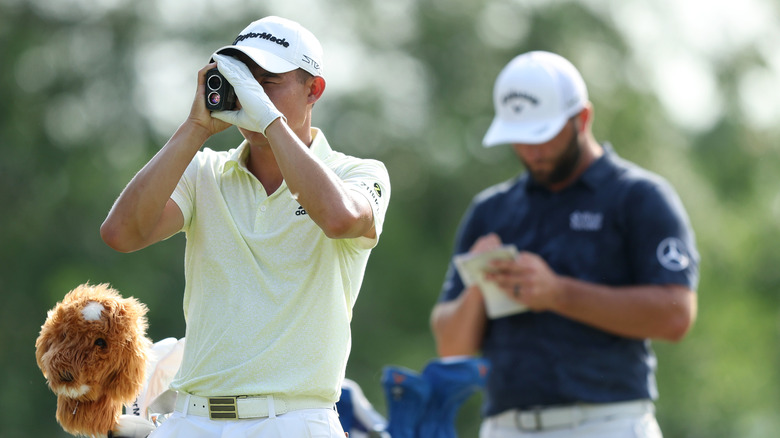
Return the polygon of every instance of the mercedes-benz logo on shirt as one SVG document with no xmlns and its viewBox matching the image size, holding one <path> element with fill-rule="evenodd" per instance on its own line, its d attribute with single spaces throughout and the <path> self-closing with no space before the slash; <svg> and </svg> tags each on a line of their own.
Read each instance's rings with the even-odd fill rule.
<svg viewBox="0 0 780 438">
<path fill-rule="evenodd" d="M 662 266 L 668 270 L 677 272 L 685 269 L 690 265 L 690 260 L 684 243 L 678 238 L 670 237 L 665 239 L 658 245 L 657 252 L 657 257 Z"/>
</svg>

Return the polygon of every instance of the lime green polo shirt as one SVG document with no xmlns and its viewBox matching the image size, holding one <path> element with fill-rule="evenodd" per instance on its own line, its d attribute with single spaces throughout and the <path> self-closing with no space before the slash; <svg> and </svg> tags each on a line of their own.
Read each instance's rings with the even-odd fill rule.
<svg viewBox="0 0 780 438">
<path fill-rule="evenodd" d="M 198 152 L 185 172 L 172 197 L 183 213 L 186 238 L 184 311 L 187 341 L 181 367 L 171 386 L 175 389 L 202 396 L 245 395 L 277 395 L 313 398 L 335 403 L 339 396 L 351 344 L 350 321 L 369 255 L 380 234 L 390 193 L 389 175 L 380 161 L 355 158 L 332 150 L 322 132 L 314 128 L 311 152 L 339 177 L 347 187 L 366 197 L 373 207 L 377 238 L 333 239 L 327 237 L 292 196 L 285 182 L 271 196 L 245 166 L 250 147 L 245 142 L 235 149 L 219 152 L 208 149 Z"/>
</svg>

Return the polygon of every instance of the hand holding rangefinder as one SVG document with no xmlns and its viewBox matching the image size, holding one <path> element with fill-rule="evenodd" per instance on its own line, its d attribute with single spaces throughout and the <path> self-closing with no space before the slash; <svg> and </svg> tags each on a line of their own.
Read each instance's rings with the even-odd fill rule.
<svg viewBox="0 0 780 438">
<path fill-rule="evenodd" d="M 241 104 L 241 109 L 236 111 L 226 110 L 212 112 L 212 117 L 219 119 L 245 129 L 265 134 L 267 128 L 274 120 L 285 117 L 275 106 L 261 85 L 248 68 L 243 62 L 230 56 L 215 54 L 211 56 L 218 64 L 223 83 L 229 82 Z M 211 78 L 217 76 L 209 74 L 207 78 Z M 214 86 L 218 81 L 213 78 Z"/>
<path fill-rule="evenodd" d="M 236 109 L 236 95 L 234 89 L 231 85 L 224 77 L 216 67 L 206 72 L 206 93 L 205 100 L 206 108 L 211 111 L 229 111 Z"/>
</svg>

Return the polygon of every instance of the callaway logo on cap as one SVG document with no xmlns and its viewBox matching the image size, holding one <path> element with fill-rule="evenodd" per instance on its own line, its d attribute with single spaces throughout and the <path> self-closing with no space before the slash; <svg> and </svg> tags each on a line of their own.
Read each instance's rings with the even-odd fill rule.
<svg viewBox="0 0 780 438">
<path fill-rule="evenodd" d="M 315 76 L 323 76 L 323 53 L 321 45 L 313 34 L 298 23 L 290 20 L 274 16 L 269 16 L 253 22 L 240 33 L 232 45 L 220 48 L 215 53 L 230 55 L 232 51 L 240 51 L 248 56 L 264 69 L 273 73 L 283 73 L 301 68 Z"/>
<path fill-rule="evenodd" d="M 548 141 L 558 134 L 568 120 L 584 108 L 588 100 L 587 90 L 584 81 L 575 67 L 565 58 L 549 52 L 535 51 L 517 56 L 504 68 L 496 79 L 493 96 L 495 112 L 495 117 L 483 140 L 484 147 L 511 143 L 538 144 Z"/>
</svg>

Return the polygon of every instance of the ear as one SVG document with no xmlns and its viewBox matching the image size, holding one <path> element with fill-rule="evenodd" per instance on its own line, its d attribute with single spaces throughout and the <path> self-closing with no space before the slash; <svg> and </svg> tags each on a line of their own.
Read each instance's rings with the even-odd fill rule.
<svg viewBox="0 0 780 438">
<path fill-rule="evenodd" d="M 119 366 L 109 377 L 105 390 L 113 400 L 125 403 L 130 403 L 137 397 L 143 386 L 146 376 L 147 347 L 144 342 L 144 339 L 134 339 L 122 346 L 121 351 L 116 351 L 114 359 Z"/>
<path fill-rule="evenodd" d="M 55 308 L 48 311 L 46 320 L 42 326 L 38 337 L 35 342 L 36 354 L 36 360 L 39 367 L 44 372 L 44 376 L 47 377 L 44 370 L 43 363 L 43 357 L 55 343 L 56 339 L 55 337 L 59 335 L 59 331 L 55 329 L 60 326 L 61 316 L 60 312 L 61 306 L 57 305 Z"/>
<path fill-rule="evenodd" d="M 589 127 L 593 120 L 593 115 L 594 113 L 592 104 L 589 102 L 587 102 L 582 110 L 575 117 L 575 126 L 578 133 L 584 133 Z"/>
<path fill-rule="evenodd" d="M 43 363 L 42 359 L 45 353 L 49 350 L 51 346 L 52 330 L 50 330 L 49 326 L 45 324 L 42 328 L 39 336 L 36 341 L 35 345 L 36 349 L 36 360 L 39 367 L 44 373 L 44 377 L 47 377 L 43 367 Z"/>
<path fill-rule="evenodd" d="M 113 317 L 112 325 L 124 332 L 122 336 L 124 340 L 119 350 L 115 351 L 113 361 L 121 366 L 112 377 L 112 383 L 106 390 L 115 399 L 124 402 L 132 401 L 139 393 L 145 380 L 146 364 L 148 357 L 149 342 L 145 335 L 147 326 L 145 315 L 147 311 L 147 307 L 134 298 L 130 297 L 119 301 L 116 312 Z"/>
<path fill-rule="evenodd" d="M 307 82 L 307 86 L 309 89 L 308 103 L 313 105 L 316 101 L 320 99 L 324 91 L 326 84 L 325 80 L 320 76 L 312 76 Z"/>
</svg>

